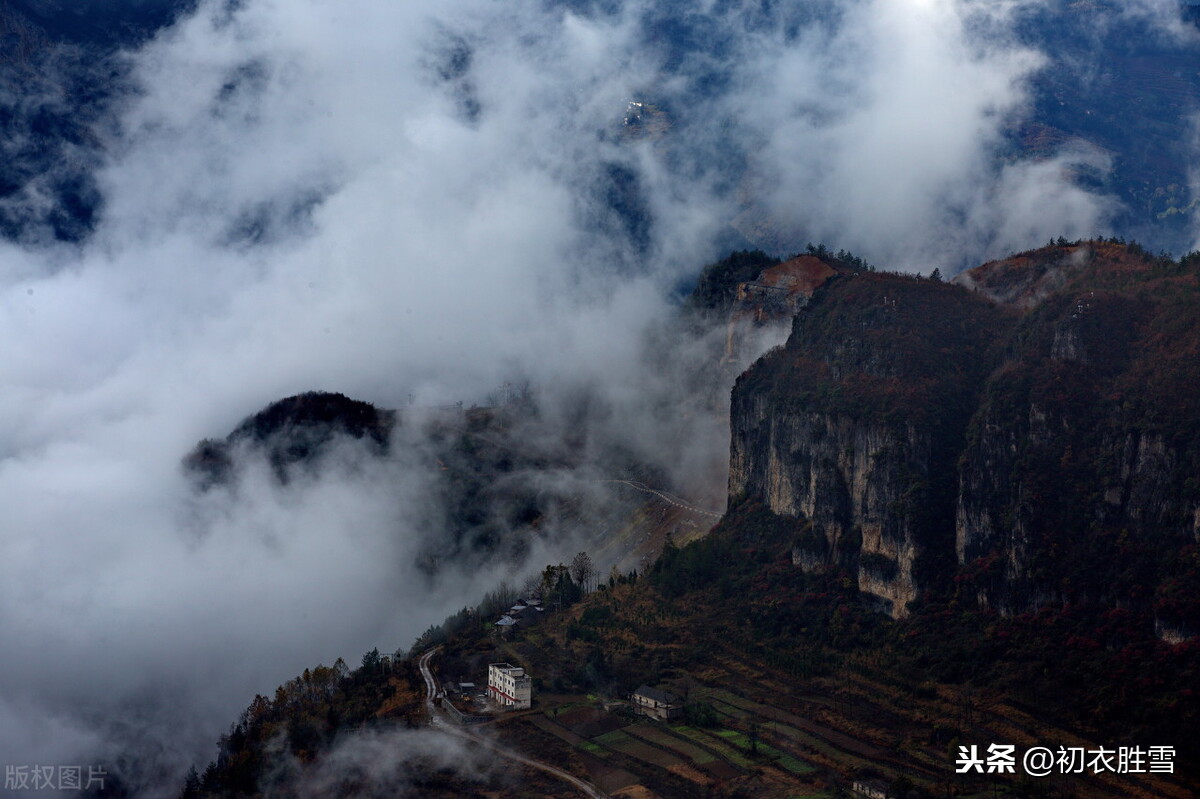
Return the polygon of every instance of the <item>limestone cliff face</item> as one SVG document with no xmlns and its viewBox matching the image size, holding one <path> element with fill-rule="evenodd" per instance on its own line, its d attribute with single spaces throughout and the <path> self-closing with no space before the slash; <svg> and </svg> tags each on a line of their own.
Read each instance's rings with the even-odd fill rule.
<svg viewBox="0 0 1200 799">
<path fill-rule="evenodd" d="M 763 269 L 754 280 L 738 283 L 735 288 L 726 329 L 725 362 L 740 362 L 746 351 L 754 347 L 759 337 L 754 335 L 762 326 L 786 324 L 809 302 L 814 292 L 839 271 L 832 266 L 813 255 L 803 255 Z"/>
<path fill-rule="evenodd" d="M 929 480 L 930 438 L 911 426 L 895 428 L 880 424 L 862 423 L 848 417 L 800 411 L 776 415 L 765 398 L 742 395 L 734 409 L 730 485 L 732 496 L 760 493 L 775 514 L 811 519 L 815 536 L 796 542 L 792 560 L 808 572 L 843 562 L 857 571 L 859 589 L 879 599 L 882 608 L 897 617 L 905 614 L 908 603 L 918 595 L 913 568 L 918 549 L 914 515 L 901 506 Z"/>
<path fill-rule="evenodd" d="M 813 527 L 795 542 L 793 561 L 804 569 L 845 568 L 855 574 L 859 588 L 894 617 L 902 617 L 921 592 L 921 571 L 930 569 L 951 545 L 954 459 L 967 420 L 962 411 L 982 385 L 983 365 L 994 357 L 983 333 L 1003 321 L 992 305 L 962 290 L 931 281 L 863 273 L 838 278 L 817 292 L 796 318 L 788 344 L 759 362 L 740 379 L 733 395 L 730 492 L 732 502 L 751 495 L 762 500 L 777 514 L 807 519 Z M 939 370 L 936 366 L 939 337 L 960 338 L 968 317 L 981 316 L 980 328 L 962 343 L 975 357 L 965 369 Z M 947 312 L 929 324 L 928 303 L 931 299 Z"/>
<path fill-rule="evenodd" d="M 1049 416 L 1032 403 L 1028 418 L 1013 422 L 988 415 L 977 438 L 964 453 L 956 518 L 956 555 L 961 566 L 992 559 L 992 573 L 978 584 L 977 602 L 1009 614 L 1049 604 L 1096 599 L 1104 593 L 1072 579 L 1087 564 L 1117 556 L 1121 538 L 1152 546 L 1156 540 L 1170 546 L 1200 539 L 1196 530 L 1197 507 L 1184 488 L 1190 476 L 1180 467 L 1186 456 L 1158 434 L 1117 428 L 1100 433 L 1093 447 L 1074 463 L 1076 445 L 1089 432 L 1078 419 Z M 1058 487 L 1047 481 L 1045 464 L 1056 460 L 1063 469 Z M 1103 471 L 1101 463 L 1111 464 L 1111 471 Z M 1118 564 L 1100 564 L 1108 571 Z"/>
<path fill-rule="evenodd" d="M 1195 422 L 1186 393 L 1200 375 L 1196 361 L 1186 355 L 1197 332 L 1195 314 L 1177 307 L 1174 294 L 1161 294 L 1160 277 L 1146 264 L 1141 273 L 1111 275 L 1111 265 L 1099 264 L 1099 272 L 1082 276 L 1025 316 L 1016 328 L 1007 364 L 990 379 L 963 453 L 956 518 L 956 553 L 959 563 L 972 572 L 977 602 L 1011 614 L 1049 604 L 1111 602 L 1154 605 L 1156 589 L 1176 567 L 1170 563 L 1181 545 L 1196 541 Z"/>
<path fill-rule="evenodd" d="M 1144 614 L 1164 641 L 1181 641 L 1200 629 L 1200 350 L 1200 258 L 1174 264 L 1111 242 L 1093 242 L 1051 248 L 982 267 L 954 286 L 927 280 L 864 273 L 835 276 L 798 312 L 788 344 L 766 355 L 740 378 L 733 391 L 730 502 L 754 497 L 778 514 L 799 519 L 792 560 L 801 570 L 844 569 L 856 577 L 859 588 L 897 618 L 927 595 L 1013 613 L 1070 605 L 1120 607 Z"/>
</svg>

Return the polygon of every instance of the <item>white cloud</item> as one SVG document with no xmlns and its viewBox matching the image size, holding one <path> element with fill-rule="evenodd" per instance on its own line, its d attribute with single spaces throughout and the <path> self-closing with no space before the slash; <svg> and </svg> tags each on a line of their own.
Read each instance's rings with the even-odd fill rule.
<svg viewBox="0 0 1200 799">
<path fill-rule="evenodd" d="M 1040 54 L 997 37 L 995 9 L 978 9 L 972 4 L 934 1 L 914 4 L 879 2 L 851 5 L 845 24 L 832 34 L 819 33 L 795 42 L 766 42 L 756 66 L 769 91 L 745 94 L 743 116 L 756 121 L 766 145 L 758 165 L 760 191 L 770 192 L 767 207 L 784 225 L 815 240 L 834 241 L 887 268 L 926 269 L 933 265 L 961 266 L 965 259 L 979 260 L 998 253 L 990 231 L 970 226 L 975 217 L 1000 218 L 1019 210 L 1004 203 L 1014 193 L 1010 185 L 1026 172 L 996 166 L 1004 123 L 1028 103 L 1026 81 L 1047 63 Z M 1093 226 L 1102 226 L 1110 209 L 1107 200 L 1074 187 L 1067 172 L 1058 171 L 1051 190 L 1068 204 L 1042 203 L 1039 217 L 1048 228 L 1076 228 L 1081 215 Z M 1045 240 L 1005 238 L 1004 246 L 1034 247 Z M 984 22 L 992 37 L 983 41 L 974 33 Z"/>
<path fill-rule="evenodd" d="M 731 15 L 685 57 L 688 68 L 712 72 L 710 93 L 698 93 L 695 72 L 673 73 L 663 41 L 645 38 L 637 2 L 612 15 L 561 12 L 546 4 L 247 1 L 235 13 L 212 1 L 129 57 L 139 93 L 128 96 L 104 136 L 109 160 L 98 178 L 106 204 L 95 236 L 74 253 L 2 245 L 0 341 L 13 342 L 0 365 L 0 637 L 11 655 L 0 663 L 0 750 L 31 759 L 83 757 L 102 738 L 101 756 L 131 742 L 110 722 L 129 717 L 168 743 L 160 762 L 174 769 L 210 752 L 211 743 L 248 700 L 314 663 L 407 643 L 486 583 L 490 575 L 452 576 L 428 587 L 410 566 L 421 542 L 407 523 L 424 490 L 419 471 L 399 460 L 283 489 L 252 479 L 236 502 L 195 505 L 177 464 L 199 438 L 223 435 L 241 418 L 277 397 L 321 388 L 396 407 L 413 391 L 423 402 L 472 401 L 515 373 L 554 393 L 556 384 L 599 387 L 612 410 L 606 433 L 705 487 L 719 481 L 725 446 L 721 421 L 677 412 L 682 377 L 644 351 L 647 332 L 671 313 L 669 294 L 680 277 L 714 255 L 712 243 L 735 210 L 738 163 L 750 167 L 764 212 L 808 238 L 858 250 L 880 265 L 918 268 L 1101 223 L 1105 202 L 1073 188 L 1055 162 L 995 167 L 991 162 L 1004 118 L 1025 101 L 1023 83 L 1042 63 L 1034 52 L 972 41 L 963 3 L 847 3 L 842 25 L 830 20 L 795 38 L 781 32 L 787 20 Z M 613 164 L 632 174 L 651 220 L 645 242 L 607 235 L 626 224 L 609 208 Z M 663 138 L 628 142 L 617 134 L 628 99 L 645 94 L 663 102 L 673 126 Z"/>
</svg>

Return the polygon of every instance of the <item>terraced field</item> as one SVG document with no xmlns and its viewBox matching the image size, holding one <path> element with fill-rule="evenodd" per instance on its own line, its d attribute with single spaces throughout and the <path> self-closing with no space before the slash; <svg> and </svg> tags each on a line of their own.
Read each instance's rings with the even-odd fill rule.
<svg viewBox="0 0 1200 799">
<path fill-rule="evenodd" d="M 635 737 L 623 730 L 616 730 L 593 739 L 594 744 L 601 745 L 663 769 L 696 783 L 706 785 L 711 783 L 710 779 L 676 754 L 658 747 L 644 740 Z"/>
<path fill-rule="evenodd" d="M 643 723 L 631 726 L 626 731 L 658 746 L 670 749 L 687 758 L 694 765 L 721 781 L 739 776 L 742 772 L 710 750 L 690 741 L 673 734 L 663 725 Z"/>
<path fill-rule="evenodd" d="M 595 778 L 613 787 L 635 784 L 640 779 L 643 785 L 654 782 L 648 778 L 657 770 L 685 780 L 700 790 L 740 778 L 762 774 L 764 769 L 780 769 L 779 777 L 811 779 L 819 770 L 805 757 L 801 748 L 779 734 L 777 722 L 768 730 L 764 725 L 756 741 L 752 742 L 749 732 L 729 726 L 710 729 L 681 724 L 669 724 L 607 712 L 596 707 L 566 705 L 525 716 L 522 721 L 568 745 L 578 752 Z M 726 708 L 757 730 L 760 719 L 753 714 L 728 703 L 723 703 Z M 802 792 L 789 792 L 787 796 L 823 796 L 812 783 Z M 732 714 L 728 717 L 731 724 L 739 723 Z M 784 785 L 792 784 L 784 778 Z"/>
<path fill-rule="evenodd" d="M 671 727 L 672 731 L 706 747 L 724 759 L 745 770 L 755 769 L 755 764 L 733 745 L 716 735 L 711 734 L 701 729 L 684 725 L 676 725 Z"/>
<path fill-rule="evenodd" d="M 779 799 L 828 797 L 847 786 L 845 773 L 879 774 L 885 782 L 903 777 L 926 792 L 992 790 L 988 785 L 956 781 L 944 744 L 932 741 L 919 719 L 902 716 L 904 700 L 882 674 L 844 672 L 824 696 L 789 695 L 772 675 L 721 674 L 714 670 L 702 681 L 690 677 L 689 700 L 707 703 L 717 712 L 718 726 L 702 727 L 680 722 L 668 724 L 629 715 L 629 708 L 578 698 L 563 697 L 544 710 L 511 720 L 546 735 L 558 746 L 568 746 L 592 780 L 609 792 L 631 789 L 659 796 L 698 795 L 721 786 L 738 785 L 750 795 Z M 972 730 L 989 729 L 1000 739 L 1016 743 L 1058 741 L 1061 732 L 1038 723 L 1018 708 L 971 699 Z M 1066 788 L 1100 796 L 1183 796 L 1170 781 L 1097 778 L 1085 775 Z M 925 702 L 950 708 L 962 698 L 948 694 L 926 697 Z M 1089 744 L 1067 735 L 1060 740 L 1067 745 Z M 897 738 L 896 729 L 926 732 Z"/>
</svg>

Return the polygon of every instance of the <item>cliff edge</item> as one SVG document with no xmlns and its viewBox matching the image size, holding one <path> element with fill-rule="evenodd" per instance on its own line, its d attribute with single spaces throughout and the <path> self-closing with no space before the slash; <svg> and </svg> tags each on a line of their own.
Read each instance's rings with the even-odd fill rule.
<svg viewBox="0 0 1200 799">
<path fill-rule="evenodd" d="M 952 284 L 897 274 L 853 273 L 832 277 L 797 314 L 787 345 L 769 353 L 740 378 L 733 392 L 730 503 L 757 498 L 775 513 L 799 519 L 792 561 L 803 570 L 843 568 L 856 575 L 859 589 L 894 617 L 903 617 L 922 595 L 950 599 L 1009 615 L 1043 607 L 1080 604 L 1129 609 L 1144 615 L 1164 640 L 1185 640 L 1200 630 L 1200 434 L 1200 278 L 1200 258 L 1159 259 L 1123 242 L 1093 241 L 1054 245 L 970 270 Z"/>
</svg>

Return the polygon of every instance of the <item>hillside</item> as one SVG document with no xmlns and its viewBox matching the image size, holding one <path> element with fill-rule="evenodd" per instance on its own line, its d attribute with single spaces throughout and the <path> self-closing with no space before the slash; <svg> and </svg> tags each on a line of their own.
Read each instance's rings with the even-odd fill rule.
<svg viewBox="0 0 1200 799">
<path fill-rule="evenodd" d="M 852 268 L 821 282 L 796 316 L 789 341 L 746 371 L 735 388 L 729 510 L 713 531 L 682 546 L 669 535 L 653 565 L 602 573 L 551 564 L 534 590 L 546 601 L 506 627 L 495 622 L 520 595 L 505 587 L 432 628 L 386 668 L 408 675 L 364 706 L 366 729 L 382 734 L 396 726 L 388 715 L 421 720 L 413 659 L 428 651 L 438 687 L 486 683 L 487 663 L 512 662 L 532 674 L 533 709 L 496 716 L 469 734 L 558 766 L 618 796 L 840 796 L 859 783 L 893 796 L 1186 797 L 1200 789 L 1200 754 L 1193 733 L 1200 720 L 1200 646 L 1196 638 L 1195 419 L 1200 324 L 1193 313 L 1200 260 L 1152 258 L 1133 245 L 1094 241 L 1058 244 L 979 267 L 954 284 Z M 1000 742 L 1026 747 L 1173 747 L 1172 773 L 1089 771 L 1037 780 L 1025 775 L 955 774 L 960 747 Z M 435 769 L 419 777 L 430 792 L 485 789 L 499 796 L 576 795 L 573 788 L 535 771 L 525 778 Z M 337 709 L 327 709 L 308 750 L 289 738 L 292 755 L 317 765 L 333 757 L 345 734 Z M 682 714 L 664 724 L 633 715 L 628 696 L 642 685 L 674 693 Z M 652 530 L 681 533 L 681 509 L 638 510 L 616 539 Z M 221 759 L 193 795 L 235 795 Z M 257 728 L 246 750 L 261 758 L 264 734 Z M 363 678 L 356 672 L 337 678 L 343 693 Z M 235 761 L 238 747 L 224 740 L 221 758 Z M 470 712 L 472 699 L 445 699 Z"/>
<path fill-rule="evenodd" d="M 201 441 L 183 462 L 186 471 L 201 491 L 234 482 L 236 461 L 244 459 L 247 452 L 261 455 L 268 461 L 275 477 L 282 483 L 287 483 L 295 471 L 302 468 L 315 469 L 339 440 L 356 441 L 377 458 L 386 455 L 396 414 L 341 395 L 323 392 L 309 392 L 277 401 L 245 419 L 224 439 L 208 439 Z"/>
<path fill-rule="evenodd" d="M 1113 241 L 1055 245 L 971 270 L 954 285 L 896 275 L 864 274 L 833 281 L 797 316 L 788 345 L 767 355 L 740 379 L 734 392 L 731 497 L 757 498 L 778 514 L 811 520 L 815 532 L 797 541 L 796 562 L 805 569 L 823 568 L 834 562 L 857 570 L 859 586 L 899 617 L 920 594 L 959 595 L 1010 614 L 1045 606 L 1085 606 L 1132 611 L 1167 640 L 1192 637 L 1200 618 L 1191 599 L 1200 497 L 1195 484 L 1197 441 L 1200 322 L 1194 313 L 1198 265 L 1194 257 L 1177 263 Z"/>
<path fill-rule="evenodd" d="M 703 535 L 717 519 L 712 513 L 698 513 L 670 502 L 647 486 L 669 487 L 660 471 L 622 450 L 587 450 L 585 425 L 565 430 L 541 417 L 532 396 L 497 407 L 462 407 L 385 409 L 335 393 L 309 392 L 276 401 L 244 419 L 226 437 L 201 440 L 181 462 L 197 498 L 218 500 L 240 494 L 256 469 L 272 475 L 274 489 L 304 491 L 324 476 L 347 473 L 352 480 L 371 468 L 399 482 L 405 473 L 422 481 L 422 505 L 408 511 L 408 519 L 427 536 L 416 563 L 430 577 L 447 568 L 477 568 L 495 559 L 517 565 L 534 549 L 585 530 L 581 543 L 591 549 L 602 567 L 640 568 L 657 554 L 667 533 L 685 542 Z"/>
<path fill-rule="evenodd" d="M 858 781 L 877 780 L 895 795 L 945 796 L 1008 790 L 1019 796 L 1189 796 L 1199 784 L 1189 731 L 1197 718 L 1193 699 L 1183 699 L 1196 674 L 1196 648 L 1168 647 L 1141 635 L 1142 667 L 1160 681 L 1118 697 L 1130 651 L 1104 652 L 1053 642 L 1063 626 L 1085 623 L 1082 617 L 1008 619 L 946 607 L 916 613 L 898 624 L 866 610 L 847 569 L 808 575 L 797 572 L 790 556 L 797 525 L 752 501 L 736 505 L 708 538 L 681 549 L 669 547 L 648 574 L 616 579 L 544 624 L 498 636 L 479 626 L 462 628 L 439 657 L 444 679 L 459 680 L 498 658 L 528 667 L 535 678 L 535 708 L 496 723 L 496 734 L 532 752 L 552 752 L 607 791 L 637 784 L 661 796 L 834 796 Z M 960 745 L 1001 741 L 1020 746 L 1115 746 L 1153 739 L 1178 745 L 1180 774 L 1166 777 L 1106 774 L 1062 777 L 1042 786 L 1026 777 L 961 777 L 951 765 Z M 678 696 L 685 713 L 671 724 L 655 723 L 630 715 L 624 698 L 641 684 L 660 686 Z"/>
<path fill-rule="evenodd" d="M 468 680 L 482 692 L 489 663 L 504 661 L 527 669 L 533 678 L 532 709 L 501 714 L 465 733 L 568 770 L 613 796 L 844 797 L 855 782 L 873 784 L 892 796 L 1188 797 L 1200 784 L 1191 732 L 1197 719 L 1194 698 L 1183 699 L 1197 672 L 1195 647 L 1167 647 L 1143 636 L 1136 642 L 1140 663 L 1121 652 L 1056 640 L 1066 626 L 1090 623 L 1080 616 L 1004 618 L 947 607 L 916 613 L 898 623 L 866 610 L 847 570 L 798 574 L 790 556 L 797 525 L 752 501 L 736 505 L 709 537 L 680 549 L 669 544 L 654 567 L 642 574 L 614 575 L 584 595 L 565 569 L 547 568 L 542 595 L 552 597 L 535 623 L 501 630 L 493 618 L 514 596 L 488 595 L 482 604 L 447 621 L 442 647 L 432 650 L 433 677 L 460 711 L 476 706 L 451 688 Z M 1092 750 L 1152 742 L 1177 747 L 1173 774 L 1082 773 L 1038 781 L 1023 775 L 956 775 L 953 764 L 962 745 L 1064 746 Z M 404 673 L 374 693 L 377 709 L 355 733 L 325 721 L 315 726 L 309 750 L 288 746 L 315 774 L 352 735 L 384 735 L 419 716 L 412 665 L 427 640 L 408 659 L 384 665 L 370 652 L 364 660 L 381 675 Z M 452 770 L 422 775 L 422 791 L 471 790 L 507 797 L 580 795 L 567 785 L 494 767 L 491 776 Z M 282 723 L 275 704 L 253 712 L 249 735 L 221 744 L 227 762 L 255 761 L 272 729 L 276 735 L 303 722 Z M 673 693 L 682 712 L 666 723 L 632 714 L 628 694 L 644 684 Z M 211 795 L 232 796 L 227 768 L 210 768 Z M 372 673 L 366 666 L 336 683 L 347 697 Z M 1123 692 L 1131 667 L 1156 678 Z M 338 699 L 307 717 L 335 719 L 345 700 Z M 355 795 L 384 795 L 369 783 L 356 786 Z M 1119 634 L 1119 620 L 1108 620 L 1105 634 Z"/>
</svg>

